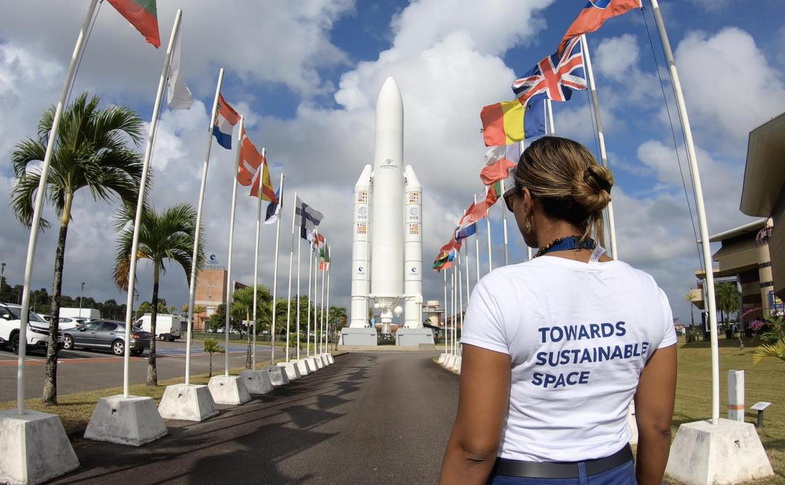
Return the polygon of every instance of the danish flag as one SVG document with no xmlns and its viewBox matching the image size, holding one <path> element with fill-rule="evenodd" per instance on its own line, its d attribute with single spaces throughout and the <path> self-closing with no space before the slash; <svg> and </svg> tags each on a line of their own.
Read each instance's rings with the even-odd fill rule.
<svg viewBox="0 0 785 485">
<path fill-rule="evenodd" d="M 537 95 L 541 95 L 555 101 L 566 101 L 570 99 L 573 90 L 584 90 L 587 86 L 584 65 L 584 59 L 580 42 L 580 37 L 575 37 L 569 41 L 563 55 L 554 54 L 543 59 L 532 69 L 512 84 L 512 88 L 521 103 L 525 104 L 527 100 Z"/>
</svg>

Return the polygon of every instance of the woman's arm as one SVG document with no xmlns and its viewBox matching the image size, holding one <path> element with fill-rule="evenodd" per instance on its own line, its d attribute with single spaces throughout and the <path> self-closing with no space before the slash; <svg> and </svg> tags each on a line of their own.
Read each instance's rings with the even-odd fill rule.
<svg viewBox="0 0 785 485">
<path fill-rule="evenodd" d="M 671 441 L 671 424 L 674 405 L 677 369 L 676 344 L 655 351 L 642 371 L 635 396 L 635 408 L 638 431 L 639 435 L 637 449 L 636 472 L 637 481 L 641 485 L 659 485 L 663 477 L 668 458 Z"/>
<path fill-rule="evenodd" d="M 485 484 L 494 465 L 497 454 L 503 423 L 507 414 L 510 386 L 511 361 L 509 355 L 470 345 L 464 345 L 460 382 L 458 409 L 453 429 L 447 445 L 441 469 L 440 484 L 450 485 L 459 484 Z"/>
</svg>

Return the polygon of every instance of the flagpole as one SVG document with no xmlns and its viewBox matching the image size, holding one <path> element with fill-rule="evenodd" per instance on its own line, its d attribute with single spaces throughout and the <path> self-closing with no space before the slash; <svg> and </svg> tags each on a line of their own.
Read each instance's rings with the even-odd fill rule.
<svg viewBox="0 0 785 485">
<path fill-rule="evenodd" d="M 321 305 L 322 310 L 321 315 L 321 336 L 319 340 L 321 353 L 325 353 L 325 344 L 324 339 L 326 334 L 325 333 L 325 279 L 327 270 L 329 266 L 329 262 L 325 261 L 324 265 L 326 265 L 322 269 L 322 282 Z M 327 250 L 326 241 L 325 239 L 325 250 Z"/>
<path fill-rule="evenodd" d="M 452 354 L 456 355 L 457 346 L 456 344 L 458 315 L 459 311 L 458 308 L 458 286 L 460 263 L 460 252 L 456 256 L 456 263 L 454 267 L 453 278 L 453 289 L 452 287 L 453 295 L 453 322 Z"/>
<path fill-rule="evenodd" d="M 197 208 L 197 212 L 190 278 L 187 320 L 186 355 L 185 366 L 185 385 L 190 385 L 190 368 L 193 322 L 193 313 L 195 305 L 195 290 L 196 284 L 199 244 L 201 229 L 202 212 L 206 187 L 206 181 L 213 138 L 212 129 L 215 123 L 218 101 L 224 73 L 224 69 L 220 68 L 219 74 L 207 132 L 207 144 L 206 153 L 204 158 L 201 182 Z"/>
<path fill-rule="evenodd" d="M 236 209 L 237 187 L 237 174 L 241 157 L 241 148 L 244 123 L 244 118 L 241 114 L 239 124 L 237 153 L 233 172 L 232 173 L 232 201 L 230 215 L 230 227 L 228 243 L 227 276 L 227 281 L 225 315 L 225 376 L 229 377 L 229 343 L 231 308 L 234 285 L 232 279 L 232 261 L 233 243 Z"/>
<path fill-rule="evenodd" d="M 500 204 L 502 215 L 503 237 L 504 261 L 504 266 L 509 265 L 508 242 L 508 233 L 506 208 L 506 204 Z M 506 190 L 505 184 L 505 180 L 501 180 L 501 192 L 502 198 Z"/>
<path fill-rule="evenodd" d="M 297 237 L 297 281 L 296 304 L 296 327 L 297 359 L 299 361 L 301 356 L 300 341 L 300 302 L 300 288 L 301 266 L 301 243 L 302 237 Z"/>
<path fill-rule="evenodd" d="M 139 231 L 144 204 L 144 199 L 149 169 L 158 122 L 161 103 L 171 60 L 173 43 L 178 31 L 183 10 L 178 9 L 166 53 L 164 64 L 160 78 L 149 131 L 145 153 L 136 210 L 130 258 L 130 264 L 128 282 L 128 293 L 126 306 L 125 327 L 125 342 L 130 342 L 130 337 L 132 322 L 133 291 L 135 284 L 135 277 L 137 262 Z M 125 398 L 129 397 L 130 345 L 124 345 L 124 360 L 123 393 Z"/>
<path fill-rule="evenodd" d="M 311 301 L 312 277 L 313 251 L 314 245 L 314 241 L 311 241 L 310 245 L 308 269 L 308 289 L 306 333 L 306 357 L 310 357 L 310 339 L 311 317 L 311 307 L 312 299 Z M 314 230 L 314 237 L 318 244 L 318 230 Z"/>
<path fill-rule="evenodd" d="M 275 253 L 274 260 L 273 284 L 272 295 L 271 342 L 271 364 L 275 363 L 276 324 L 277 314 L 277 280 L 278 274 L 279 252 L 280 226 L 282 213 L 279 209 L 279 215 L 276 221 Z M 282 172 L 280 176 L 279 189 L 279 204 L 283 205 L 284 189 L 284 173 Z"/>
<path fill-rule="evenodd" d="M 290 353 L 289 349 L 290 343 L 291 302 L 292 290 L 293 257 L 294 249 L 295 229 L 297 192 L 295 191 L 292 203 L 292 222 L 291 239 L 289 261 L 289 274 L 288 283 L 287 304 L 286 335 L 285 358 L 287 364 L 290 360 Z"/>
<path fill-rule="evenodd" d="M 476 228 L 475 233 L 475 257 L 476 275 L 476 279 L 478 283 L 480 279 L 480 244 L 479 228 Z M 467 291 L 469 286 L 468 275 L 468 258 L 467 261 Z M 473 193 L 474 199 L 475 206 L 477 202 L 477 195 Z M 488 216 L 485 217 L 489 224 Z M 468 250 L 467 255 L 468 257 Z"/>
<path fill-rule="evenodd" d="M 448 330 L 447 323 L 447 271 L 442 269 L 444 284 L 443 314 L 444 340 L 445 353 L 447 353 L 447 348 L 449 340 L 447 330 Z"/>
<path fill-rule="evenodd" d="M 720 410 L 719 367 L 719 356 L 717 335 L 716 308 L 712 255 L 710 249 L 709 236 L 701 181 L 695 148 L 690 124 L 678 73 L 667 33 L 657 0 L 651 0 L 652 9 L 662 43 L 668 66 L 679 114 L 684 132 L 687 154 L 693 178 L 693 185 L 696 210 L 698 216 L 703 259 L 706 277 L 711 343 L 712 383 L 712 424 L 718 424 Z"/>
<path fill-rule="evenodd" d="M 317 266 L 318 260 L 318 254 L 315 254 L 314 261 L 313 269 L 312 270 L 314 278 L 313 287 L 313 295 L 314 305 L 313 316 L 314 314 L 313 322 L 314 344 L 314 357 L 316 354 L 317 328 L 316 329 L 317 317 L 317 307 L 318 285 L 318 270 Z M 316 252 L 318 249 L 319 244 L 318 242 L 318 230 L 316 243 L 314 247 Z"/>
<path fill-rule="evenodd" d="M 325 327 L 325 338 L 324 336 L 325 343 L 325 347 L 326 353 L 330 353 L 329 342 L 329 314 L 330 308 L 329 304 L 330 296 L 330 265 L 329 262 L 326 269 L 327 277 L 326 304 Z"/>
<path fill-rule="evenodd" d="M 252 336 L 251 369 L 256 370 L 256 336 L 257 306 L 258 298 L 257 294 L 258 288 L 258 276 L 259 254 L 260 238 L 262 219 L 261 211 L 262 207 L 262 191 L 264 183 L 260 180 L 257 196 L 257 218 L 256 231 L 254 269 L 253 301 L 252 324 L 253 325 Z M 263 163 L 266 163 L 266 148 L 263 147 L 261 152 Z M 258 169 L 263 172 L 265 168 L 262 166 Z"/>
<path fill-rule="evenodd" d="M 584 56 L 584 64 L 586 68 L 588 82 L 592 100 L 595 120 L 596 133 L 598 138 L 601 162 L 603 167 L 608 167 L 608 163 L 599 100 L 596 88 L 588 45 L 585 34 L 581 35 L 581 44 Z M 612 201 L 608 203 L 607 209 L 611 255 L 615 259 L 620 259 L 617 250 L 615 224 L 613 205 Z"/>
<path fill-rule="evenodd" d="M 51 161 L 58 134 L 59 127 L 65 107 L 87 40 L 87 34 L 93 21 L 97 0 L 92 0 L 89 6 L 74 48 L 62 89 L 60 98 L 56 106 L 43 162 L 41 166 L 39 183 L 35 199 L 26 259 L 19 329 L 19 335 L 25 336 L 29 317 L 30 297 L 32 274 L 42 209 Z M 17 413 L 21 415 L 25 413 L 24 403 L 26 350 L 27 338 L 19 338 L 17 369 Z"/>
<path fill-rule="evenodd" d="M 552 135 L 556 134 L 555 124 L 553 115 L 552 102 L 548 97 L 545 101 L 545 109 L 546 109 L 549 126 L 549 132 L 548 134 Z"/>
<path fill-rule="evenodd" d="M 486 223 L 488 246 L 488 258 L 489 272 L 493 270 L 492 253 L 492 248 L 491 225 L 491 213 L 489 207 L 488 215 L 486 219 Z M 485 194 L 486 200 L 489 190 L 487 186 L 485 190 Z M 498 195 L 503 195 L 502 193 Z M 501 204 L 502 206 L 505 204 Z M 479 276 L 478 281 L 479 283 Z M 478 258 L 479 261 L 479 255 Z"/>
</svg>

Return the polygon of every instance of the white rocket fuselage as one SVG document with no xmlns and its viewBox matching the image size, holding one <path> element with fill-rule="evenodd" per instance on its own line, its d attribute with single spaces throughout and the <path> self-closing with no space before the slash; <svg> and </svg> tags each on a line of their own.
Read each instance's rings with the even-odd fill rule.
<svg viewBox="0 0 785 485">
<path fill-rule="evenodd" d="M 403 220 L 404 183 L 403 148 L 403 101 L 399 90 L 394 80 L 389 76 L 385 81 L 377 98 L 373 171 L 373 197 L 371 215 L 373 223 L 373 235 L 371 239 L 371 292 L 380 311 L 381 321 L 383 329 L 392 322 L 394 308 L 403 294 L 403 252 L 404 247 Z"/>
<path fill-rule="evenodd" d="M 420 328 L 422 324 L 422 226 L 422 187 L 410 164 L 405 166 L 405 176 L 404 237 L 405 244 L 404 249 L 404 294 L 406 298 L 404 308 L 404 327 L 409 328 Z"/>
<path fill-rule="evenodd" d="M 353 228 L 352 279 L 351 297 L 350 328 L 362 328 L 368 326 L 368 298 L 370 291 L 370 234 L 371 226 L 370 213 L 372 165 L 366 165 L 355 186 L 355 194 Z"/>
</svg>

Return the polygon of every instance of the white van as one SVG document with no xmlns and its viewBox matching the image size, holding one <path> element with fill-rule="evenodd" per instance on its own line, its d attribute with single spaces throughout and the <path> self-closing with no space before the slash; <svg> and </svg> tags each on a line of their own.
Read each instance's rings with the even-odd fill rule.
<svg viewBox="0 0 785 485">
<path fill-rule="evenodd" d="M 170 342 L 180 338 L 182 323 L 186 321 L 184 317 L 172 314 L 157 314 L 156 323 L 156 337 L 160 340 L 166 340 Z M 146 313 L 134 323 L 134 326 L 139 327 L 143 330 L 152 333 L 151 326 L 151 313 Z"/>
</svg>

